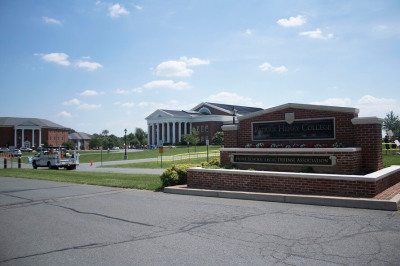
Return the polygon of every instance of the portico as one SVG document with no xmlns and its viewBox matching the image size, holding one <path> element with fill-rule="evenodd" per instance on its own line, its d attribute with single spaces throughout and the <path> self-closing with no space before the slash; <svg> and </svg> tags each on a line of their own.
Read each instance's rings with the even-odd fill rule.
<svg viewBox="0 0 400 266">
<path fill-rule="evenodd" d="M 221 127 L 225 124 L 232 123 L 232 115 L 239 116 L 260 110 L 262 109 L 254 107 L 236 106 L 213 103 L 201 103 L 190 110 L 168 110 L 158 109 L 146 118 L 147 122 L 148 141 L 148 145 L 152 146 L 164 144 L 172 144 L 181 143 L 183 135 L 192 133 L 192 129 L 195 128 L 199 133 L 199 139 L 201 144 L 205 144 L 207 140 L 211 140 L 215 133 L 222 130 Z"/>
</svg>

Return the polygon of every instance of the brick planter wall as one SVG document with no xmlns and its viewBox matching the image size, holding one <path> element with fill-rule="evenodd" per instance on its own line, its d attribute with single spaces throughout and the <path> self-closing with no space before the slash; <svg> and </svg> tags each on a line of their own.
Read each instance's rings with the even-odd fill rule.
<svg viewBox="0 0 400 266">
<path fill-rule="evenodd" d="M 358 197 L 373 197 L 388 188 L 393 184 L 400 182 L 400 166 L 393 166 L 377 172 L 372 175 L 361 176 L 314 174 L 286 173 L 236 170 L 219 170 L 213 169 L 191 168 L 187 169 L 187 181 L 188 188 L 240 191 L 256 192 L 275 193 L 301 194 L 335 196 Z"/>
<path fill-rule="evenodd" d="M 233 166 L 239 169 L 254 169 L 268 171 L 300 172 L 309 167 L 312 167 L 313 171 L 317 173 L 355 174 L 361 174 L 362 161 L 361 150 L 360 148 L 293 148 L 289 149 L 281 148 L 224 148 L 220 150 L 220 155 L 221 165 L 231 167 Z M 231 163 L 231 157 L 234 154 L 259 154 L 266 155 L 270 154 L 277 155 L 331 155 L 336 157 L 336 164 L 331 166 L 323 166 L 291 165 L 262 164 L 240 163 Z"/>
</svg>

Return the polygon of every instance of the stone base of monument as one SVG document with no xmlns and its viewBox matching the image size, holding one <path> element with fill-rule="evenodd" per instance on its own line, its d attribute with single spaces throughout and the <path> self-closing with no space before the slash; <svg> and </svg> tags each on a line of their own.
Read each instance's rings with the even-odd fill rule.
<svg viewBox="0 0 400 266">
<path fill-rule="evenodd" d="M 221 165 L 233 167 L 246 170 L 251 169 L 267 171 L 302 172 L 307 171 L 311 171 L 315 173 L 354 174 L 362 174 L 362 152 L 361 148 L 221 148 L 220 153 Z"/>
<path fill-rule="evenodd" d="M 356 197 L 372 198 L 388 188 L 400 182 L 400 166 L 393 166 L 365 175 L 354 175 L 332 174 L 263 171 L 219 169 L 211 169 L 196 167 L 187 169 L 187 187 L 190 188 L 220 190 L 254 192 L 295 194 L 333 196 Z"/>
</svg>

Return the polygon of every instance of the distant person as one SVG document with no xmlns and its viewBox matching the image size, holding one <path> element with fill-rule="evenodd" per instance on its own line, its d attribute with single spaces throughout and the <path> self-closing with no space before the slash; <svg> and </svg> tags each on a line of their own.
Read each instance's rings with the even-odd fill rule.
<svg viewBox="0 0 400 266">
<path fill-rule="evenodd" d="M 386 156 L 388 153 L 388 151 L 390 148 L 388 136 L 386 135 L 384 139 L 385 146 L 386 150 Z"/>
</svg>

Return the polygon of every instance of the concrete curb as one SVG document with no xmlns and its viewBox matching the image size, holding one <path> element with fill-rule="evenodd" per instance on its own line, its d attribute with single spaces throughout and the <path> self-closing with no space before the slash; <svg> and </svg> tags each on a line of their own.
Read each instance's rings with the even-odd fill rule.
<svg viewBox="0 0 400 266">
<path fill-rule="evenodd" d="M 230 191 L 186 188 L 186 184 L 182 186 L 164 187 L 164 193 L 168 193 L 186 195 L 227 198 L 250 200 L 276 202 L 298 204 L 303 204 L 338 207 L 369 209 L 392 211 L 397 211 L 400 204 L 400 194 L 396 196 L 391 200 L 380 200 L 364 198 L 354 198 L 336 197 L 326 196 L 304 195 L 282 194 L 262 193 L 252 192 Z"/>
</svg>

